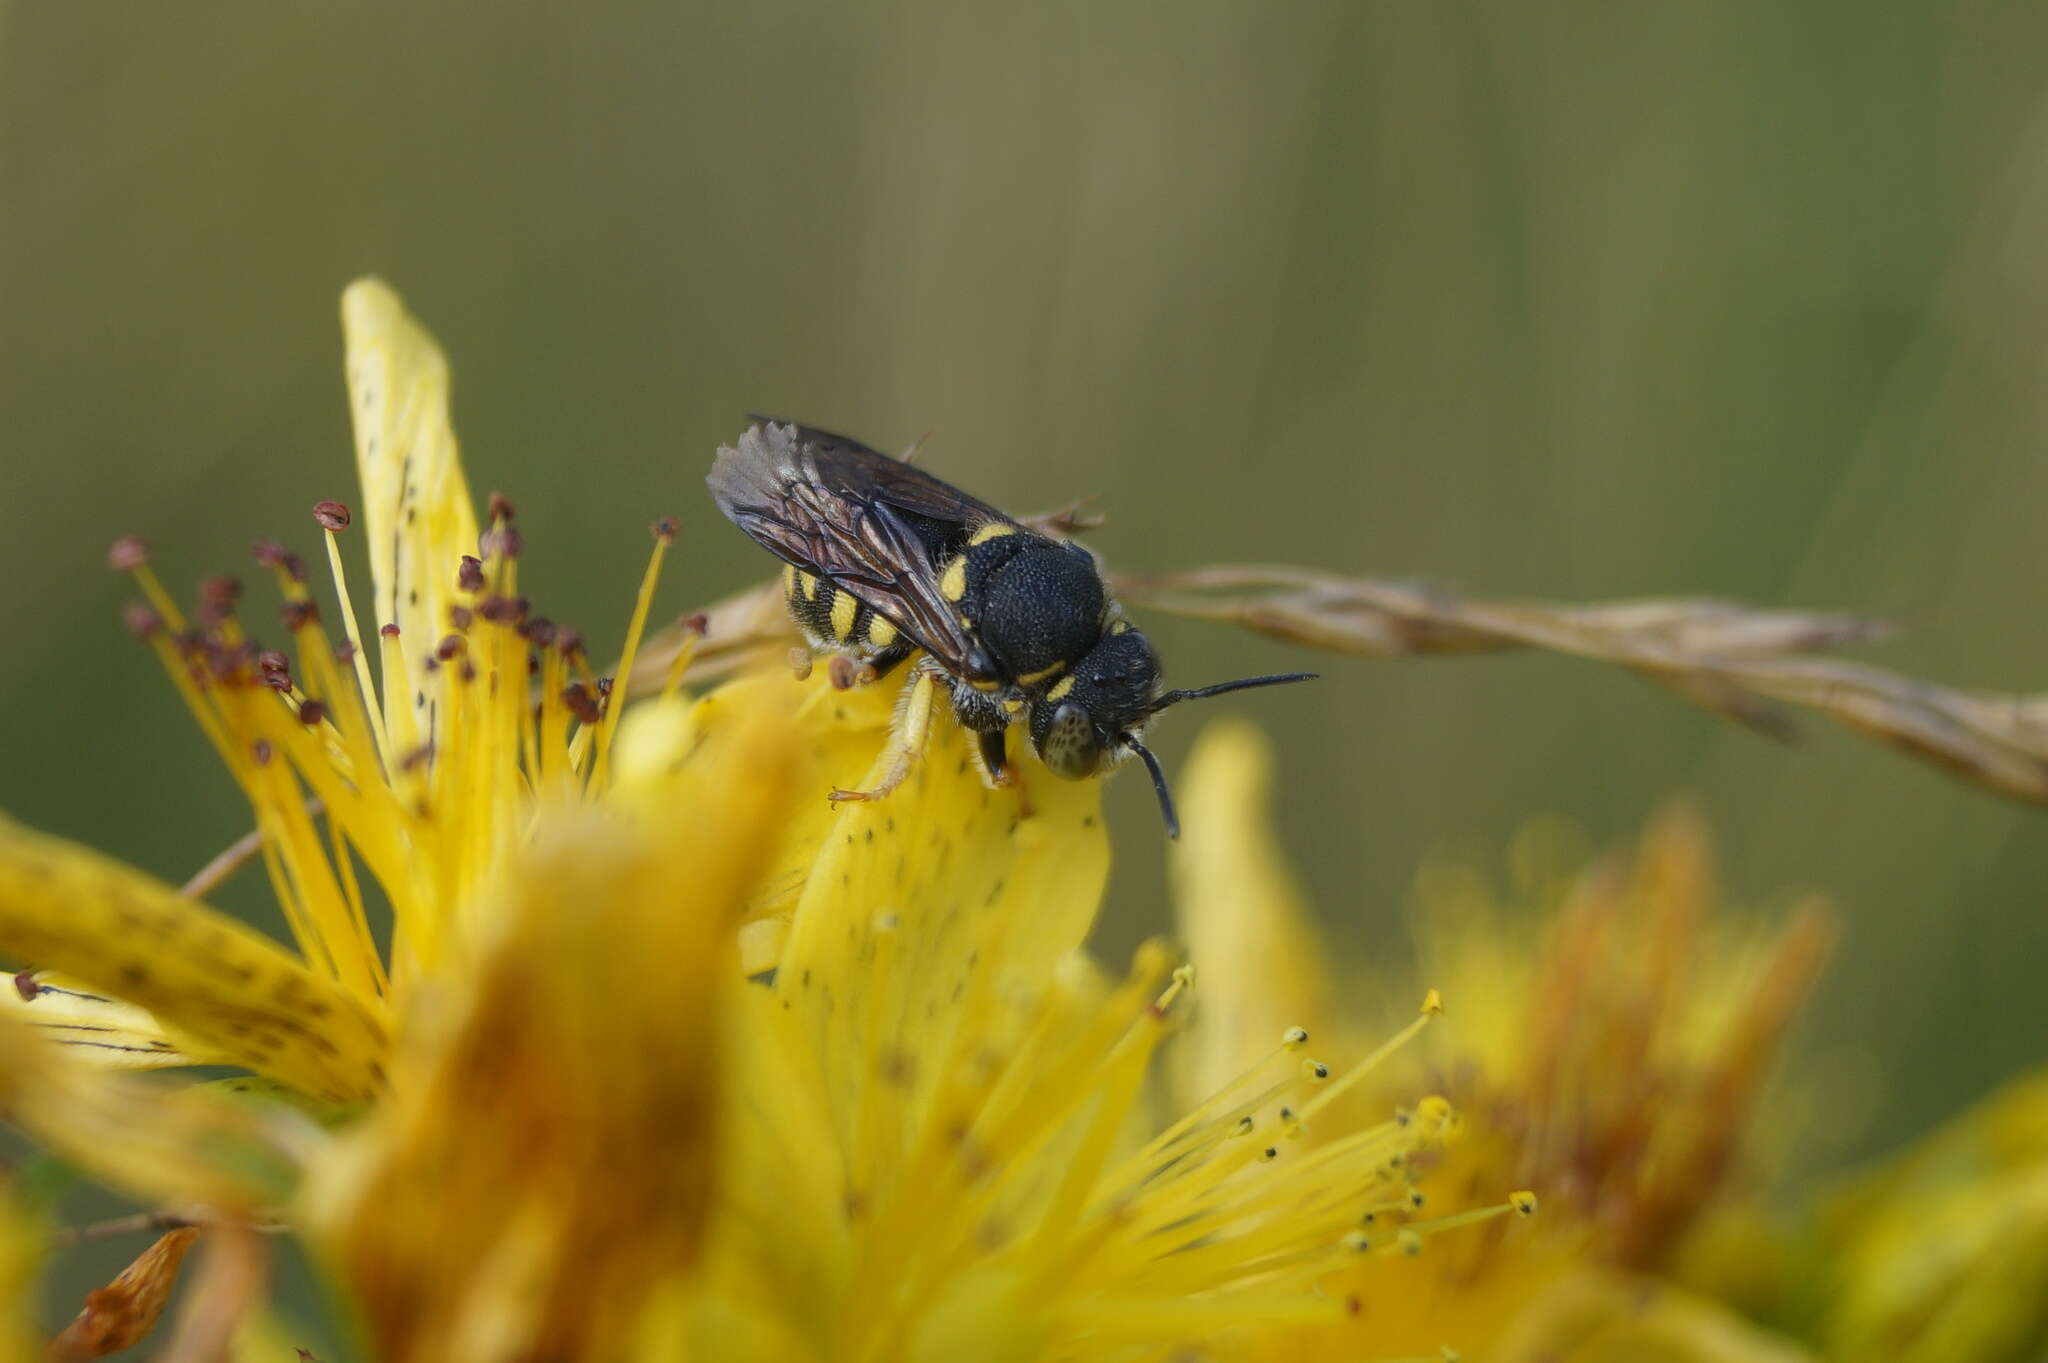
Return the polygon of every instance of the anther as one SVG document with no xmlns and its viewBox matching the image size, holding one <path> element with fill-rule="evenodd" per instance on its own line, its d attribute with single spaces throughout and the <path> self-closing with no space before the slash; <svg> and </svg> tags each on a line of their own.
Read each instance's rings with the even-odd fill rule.
<svg viewBox="0 0 2048 1363">
<path fill-rule="evenodd" d="M 545 648 L 553 642 L 556 636 L 556 625 L 544 617 L 537 617 L 523 622 L 519 628 L 519 633 L 537 647 Z"/>
<path fill-rule="evenodd" d="M 1254 1128 L 1254 1119 L 1248 1115 L 1239 1119 L 1236 1129 L 1238 1135 L 1250 1134 Z"/>
<path fill-rule="evenodd" d="M 1509 1205 L 1519 1214 L 1526 1217 L 1536 1214 L 1538 1207 L 1538 1200 L 1533 1191 L 1519 1190 L 1509 1194 Z"/>
<path fill-rule="evenodd" d="M 17 993 L 24 1002 L 33 1002 L 41 991 L 41 987 L 34 978 L 34 972 L 30 970 L 22 970 L 13 975 L 13 982 Z"/>
<path fill-rule="evenodd" d="M 663 516 L 655 521 L 650 528 L 651 534 L 655 539 L 663 541 L 673 541 L 678 531 L 677 519 L 672 516 Z"/>
<path fill-rule="evenodd" d="M 263 539 L 253 542 L 250 551 L 252 558 L 261 566 L 273 568 L 281 566 L 286 556 L 286 551 L 282 545 L 274 540 Z"/>
<path fill-rule="evenodd" d="M 479 539 L 480 558 L 518 558 L 523 548 L 523 536 L 517 528 L 508 524 L 500 523 L 494 528 L 483 532 Z"/>
<path fill-rule="evenodd" d="M 1410 1257 L 1420 1256 L 1423 1246 L 1423 1236 L 1411 1229 L 1404 1229 L 1397 1235 L 1397 1242 L 1401 1252 Z"/>
<path fill-rule="evenodd" d="M 258 766 L 267 766 L 274 756 L 273 746 L 268 739 L 258 739 L 251 746 L 251 754 L 252 758 Z"/>
<path fill-rule="evenodd" d="M 326 706 L 318 699 L 307 699 L 300 704 L 298 711 L 298 718 L 304 725 L 311 726 L 319 724 L 325 719 L 327 712 Z"/>
<path fill-rule="evenodd" d="M 488 503 L 488 519 L 493 523 L 512 520 L 516 514 L 515 506 L 500 492 L 494 491 L 489 494 Z"/>
<path fill-rule="evenodd" d="M 1343 1236 L 1340 1242 L 1343 1248 L 1354 1253 L 1368 1253 L 1372 1247 L 1371 1237 L 1361 1232 L 1353 1231 Z"/>
<path fill-rule="evenodd" d="M 295 583 L 304 583 L 307 579 L 307 569 L 303 558 L 294 552 L 286 551 L 280 555 L 279 563 L 286 575 Z"/>
<path fill-rule="evenodd" d="M 1283 1035 L 1281 1044 L 1286 1049 L 1292 1051 L 1297 1050 L 1309 1040 L 1309 1032 L 1304 1028 L 1296 1026 L 1288 1029 Z"/>
<path fill-rule="evenodd" d="M 849 690 L 857 683 L 857 668 L 854 660 L 844 655 L 835 654 L 829 658 L 827 665 L 828 680 L 833 689 L 841 691 Z"/>
<path fill-rule="evenodd" d="M 1270 1162 L 1276 1159 L 1279 1152 L 1277 1147 L 1269 1146 L 1262 1150 L 1259 1157 L 1262 1162 Z"/>
<path fill-rule="evenodd" d="M 122 618 L 124 626 L 138 639 L 148 639 L 159 633 L 164 627 L 162 618 L 152 609 L 143 603 L 131 601 L 122 607 Z"/>
<path fill-rule="evenodd" d="M 357 651 L 356 646 L 352 641 L 344 640 L 335 646 L 334 655 L 337 662 L 342 666 L 347 667 L 353 664 Z"/>
<path fill-rule="evenodd" d="M 564 627 L 558 629 L 555 640 L 555 645 L 559 653 L 566 658 L 572 658 L 582 653 L 584 649 L 584 643 L 579 631 L 572 628 Z"/>
<path fill-rule="evenodd" d="M 243 643 L 231 647 L 216 638 L 208 637 L 204 642 L 207 663 L 217 679 L 227 681 L 240 679 L 255 656 L 254 645 Z"/>
<path fill-rule="evenodd" d="M 209 625 L 218 624 L 230 617 L 242 592 L 242 582 L 230 575 L 220 575 L 203 579 L 199 588 L 198 620 Z"/>
<path fill-rule="evenodd" d="M 1304 1076 L 1320 1081 L 1329 1078 L 1330 1070 L 1326 1063 L 1314 1060 L 1304 1061 L 1303 1068 Z"/>
<path fill-rule="evenodd" d="M 387 623 L 380 627 L 380 637 L 394 639 L 400 637 L 401 633 L 400 627 L 394 623 Z"/>
<path fill-rule="evenodd" d="M 107 556 L 107 562 L 110 569 L 120 572 L 131 571 L 146 564 L 149 560 L 149 549 L 147 543 L 138 536 L 123 536 L 110 546 Z"/>
<path fill-rule="evenodd" d="M 520 616 L 522 603 L 518 600 L 500 595 L 492 595 L 479 604 L 478 613 L 487 621 L 501 624 L 516 621 Z"/>
<path fill-rule="evenodd" d="M 578 681 L 564 688 L 562 695 L 564 705 L 579 722 L 587 725 L 596 723 L 600 717 L 599 707 L 584 684 Z"/>
<path fill-rule="evenodd" d="M 1427 991 L 1419 1012 L 1425 1016 L 1438 1016 L 1445 1010 L 1439 990 L 1432 988 Z"/>
<path fill-rule="evenodd" d="M 325 530 L 334 533 L 347 529 L 351 523 L 352 515 L 347 505 L 332 499 L 317 502 L 312 510 L 316 522 Z"/>
<path fill-rule="evenodd" d="M 710 621 L 708 614 L 701 612 L 696 612 L 684 617 L 681 623 L 685 629 L 701 637 L 707 634 Z"/>
<path fill-rule="evenodd" d="M 296 632 L 302 628 L 315 624 L 319 618 L 318 604 L 308 599 L 284 602 L 280 608 L 280 618 L 287 629 Z"/>
<path fill-rule="evenodd" d="M 457 585 L 460 590 L 472 593 L 482 591 L 486 583 L 480 558 L 464 554 L 460 560 Z"/>
<path fill-rule="evenodd" d="M 1408 1196 L 1408 1201 L 1411 1208 L 1419 1210 L 1425 1206 L 1427 1197 L 1419 1190 L 1411 1190 Z"/>
</svg>

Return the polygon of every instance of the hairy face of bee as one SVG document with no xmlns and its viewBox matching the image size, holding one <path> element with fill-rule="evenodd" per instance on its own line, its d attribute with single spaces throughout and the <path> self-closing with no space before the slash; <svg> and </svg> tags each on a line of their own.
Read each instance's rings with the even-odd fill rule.
<svg viewBox="0 0 2048 1363">
<path fill-rule="evenodd" d="M 1159 664 L 1148 642 L 1137 630 L 1126 629 L 1104 636 L 1033 708 L 1030 720 L 1032 741 L 1039 755 L 1056 774 L 1071 780 L 1097 775 L 1108 759 L 1122 758 L 1150 714 L 1159 679 Z"/>
</svg>

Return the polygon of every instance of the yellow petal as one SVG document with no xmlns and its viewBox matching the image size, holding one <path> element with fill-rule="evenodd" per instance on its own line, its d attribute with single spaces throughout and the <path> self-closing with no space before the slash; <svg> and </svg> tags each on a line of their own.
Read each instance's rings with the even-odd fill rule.
<svg viewBox="0 0 2048 1363">
<path fill-rule="evenodd" d="M 1765 1331 L 1712 1302 L 1653 1280 L 1590 1270 L 1568 1278 L 1543 1295 L 1484 1356 L 1499 1363 L 1542 1363 L 1563 1358 L 1639 1363 L 1811 1363 L 1813 1356 L 1791 1341 Z"/>
<path fill-rule="evenodd" d="M 0 1363 L 29 1363 L 45 1357 L 35 1343 L 32 1314 L 46 1243 L 41 1225 L 21 1206 L 10 1183 L 0 1179 Z"/>
<path fill-rule="evenodd" d="M 679 777 L 671 817 L 657 829 L 590 804 L 542 811 L 530 846 L 505 870 L 482 922 L 495 926 L 472 978 L 423 997 L 390 1094 L 311 1191 L 310 1220 L 358 1293 L 380 1356 L 389 1363 L 420 1359 L 617 1358 L 653 1279 L 683 1272 L 695 1255 L 711 1189 L 716 1027 L 723 990 L 749 989 L 734 971 L 730 940 L 747 890 L 772 842 L 787 794 L 787 733 L 756 723 L 733 739 L 732 763 L 693 768 Z"/>
<path fill-rule="evenodd" d="M 431 335 L 408 314 L 397 294 L 379 279 L 365 278 L 350 284 L 342 299 L 348 385 L 374 591 L 372 613 L 378 625 L 397 623 L 413 668 L 424 669 L 434 643 L 448 630 L 447 607 L 456 600 L 456 566 L 461 555 L 478 553 L 478 526 L 448 413 L 449 372 L 445 357 Z M 389 677 L 383 686 L 388 696 L 400 693 Z M 404 689 L 432 695 L 436 688 L 408 686 Z M 431 732 L 423 714 L 416 732 Z"/>
<path fill-rule="evenodd" d="M 202 1086 L 176 1085 L 153 1077 L 115 1073 L 74 1063 L 69 1052 L 14 1020 L 0 1017 L 0 1108 L 10 1122 L 99 1180 L 146 1200 L 211 1208 L 229 1214 L 260 1215 L 280 1204 L 321 1138 L 311 1124 L 286 1109 L 235 1102 Z"/>
<path fill-rule="evenodd" d="M 1183 1107 L 1214 1091 L 1274 1046 L 1288 1027 L 1302 1026 L 1317 1038 L 1334 1022 L 1327 946 L 1304 903 L 1271 823 L 1270 802 L 1273 762 L 1270 744 L 1251 723 L 1223 718 L 1205 724 L 1188 761 L 1183 782 L 1185 835 L 1172 848 L 1170 864 L 1178 928 L 1196 972 L 1199 1023 L 1176 1058 L 1174 1072 Z"/>
<path fill-rule="evenodd" d="M 19 960 L 54 969 L 145 1009 L 197 1039 L 212 1057 L 238 1064 L 316 1096 L 342 1102 L 368 1097 L 379 1088 L 386 1039 L 382 1022 L 333 980 L 314 973 L 269 939 L 224 914 L 184 898 L 165 884 L 89 849 L 42 834 L 0 817 L 0 948 Z"/>
<path fill-rule="evenodd" d="M 145 1009 L 99 994 L 75 980 L 45 972 L 24 972 L 15 977 L 13 988 L 0 987 L 0 1012 L 20 1018 L 55 1042 L 70 1049 L 79 1061 L 115 1069 L 162 1069 L 219 1061 L 219 1057 L 196 1056 L 179 1047 L 159 1021 Z"/>
<path fill-rule="evenodd" d="M 699 767 L 734 770 L 734 742 L 758 718 L 785 730 L 794 739 L 789 797 L 779 824 L 775 848 L 748 897 L 746 918 L 788 917 L 799 900 L 822 844 L 839 819 L 827 796 L 833 789 L 854 787 L 888 744 L 891 720 L 903 682 L 900 674 L 871 685 L 835 691 L 821 667 L 802 682 L 780 667 L 745 674 L 691 702 L 675 697 L 641 703 L 627 710 L 618 737 L 618 770 L 614 790 L 626 805 L 648 809 L 658 819 L 679 807 L 669 785 Z M 776 952 L 748 962 L 751 973 L 772 967 L 780 949 Z"/>
<path fill-rule="evenodd" d="M 1831 1239 L 1841 1283 L 1826 1332 L 1834 1356 L 1931 1363 L 1952 1358 L 2014 1363 L 2033 1358 L 2048 1330 L 2048 1071 L 2038 1071 L 2009 1085 L 1855 1189 L 1835 1209 Z"/>
<path fill-rule="evenodd" d="M 965 729 L 940 715 L 932 724 L 928 749 L 901 788 L 880 802 L 846 804 L 835 815 L 799 899 L 775 988 L 815 1050 L 829 1111 L 845 1150 L 857 1152 L 853 1180 L 872 1189 L 890 1180 L 905 1128 L 913 1123 L 954 1040 L 964 1007 L 983 1005 L 1007 980 L 990 976 L 999 963 L 1011 983 L 1040 984 L 1087 935 L 1101 897 L 1110 858 L 1100 815 L 1101 782 L 1060 780 L 1028 754 L 1020 762 L 1025 790 L 989 790 L 977 774 Z M 879 783 L 891 764 L 885 752 L 868 771 L 866 784 Z"/>
</svg>

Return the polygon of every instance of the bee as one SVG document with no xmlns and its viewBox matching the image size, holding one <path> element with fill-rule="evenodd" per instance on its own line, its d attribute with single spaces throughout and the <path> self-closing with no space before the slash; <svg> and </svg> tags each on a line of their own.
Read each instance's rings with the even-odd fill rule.
<svg viewBox="0 0 2048 1363">
<path fill-rule="evenodd" d="M 1156 652 L 1108 593 L 1093 555 L 1076 543 L 1048 536 L 911 465 L 841 435 L 767 418 L 756 418 L 735 446 L 721 447 L 706 482 L 722 513 L 784 563 L 782 585 L 790 613 L 815 650 L 852 658 L 863 681 L 881 678 L 917 654 L 898 719 L 894 763 L 875 790 L 831 792 L 833 801 L 883 799 L 904 781 L 928 734 L 935 694 L 945 692 L 957 721 L 974 735 L 984 779 L 994 788 L 1017 784 L 1018 773 L 1005 751 L 1008 728 L 1020 724 L 1045 766 L 1063 779 L 1089 779 L 1138 756 L 1150 773 L 1169 838 L 1178 836 L 1178 821 L 1161 763 L 1140 739 L 1151 717 L 1179 702 L 1314 677 L 1306 672 L 1254 676 L 1190 690 L 1163 690 Z"/>
</svg>

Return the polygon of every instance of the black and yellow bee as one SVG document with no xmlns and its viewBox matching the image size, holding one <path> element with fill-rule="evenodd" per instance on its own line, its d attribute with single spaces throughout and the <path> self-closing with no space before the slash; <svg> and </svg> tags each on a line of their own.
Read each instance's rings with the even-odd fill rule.
<svg viewBox="0 0 2048 1363">
<path fill-rule="evenodd" d="M 784 562 L 784 589 L 791 614 L 815 648 L 856 659 L 867 676 L 880 677 L 921 651 L 899 722 L 896 762 L 882 784 L 872 791 L 834 791 L 833 799 L 882 799 L 906 777 L 928 731 L 933 686 L 948 691 L 957 720 L 975 735 L 984 775 L 993 787 L 1013 784 L 1017 776 L 1005 753 L 1005 732 L 1021 722 L 1045 765 L 1064 779 L 1086 779 L 1137 755 L 1151 774 L 1169 836 L 1179 833 L 1164 771 L 1140 737 L 1151 716 L 1181 701 L 1247 688 L 1309 679 L 1314 674 L 1292 673 L 1243 678 L 1193 690 L 1162 690 L 1157 655 L 1108 595 L 1093 556 L 1077 544 L 1043 534 L 909 464 L 839 435 L 758 417 L 734 447 L 721 447 L 707 481 L 721 512 Z"/>
</svg>

